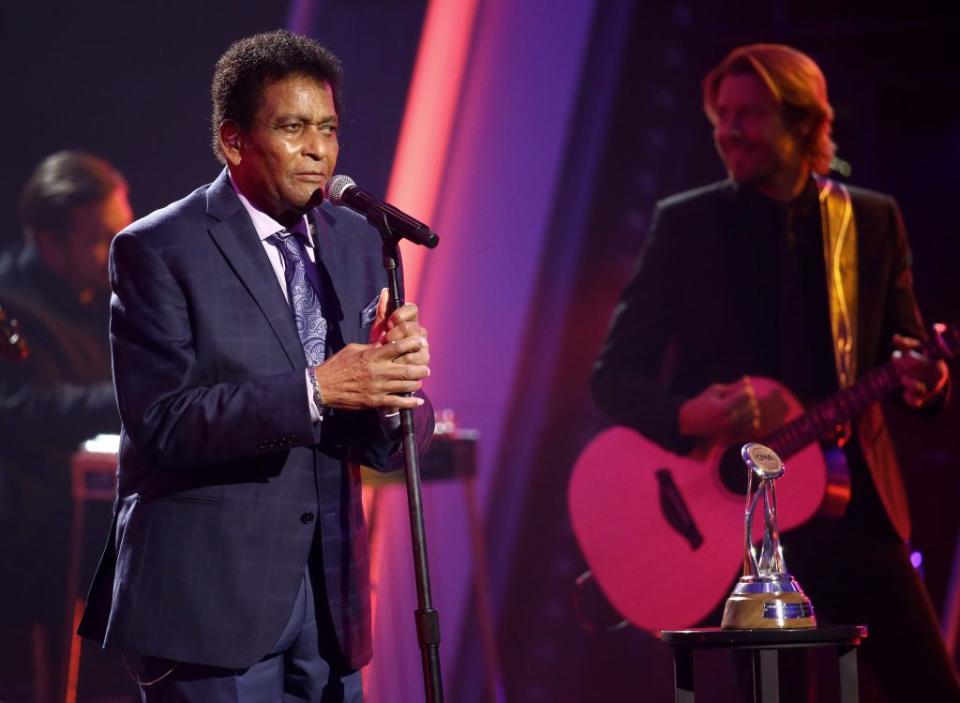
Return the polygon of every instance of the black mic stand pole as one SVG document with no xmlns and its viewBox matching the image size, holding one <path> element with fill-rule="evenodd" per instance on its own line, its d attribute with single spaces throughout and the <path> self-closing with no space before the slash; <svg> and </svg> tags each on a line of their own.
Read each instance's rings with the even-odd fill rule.
<svg viewBox="0 0 960 703">
<path fill-rule="evenodd" d="M 439 615 L 432 602 L 423 511 L 421 481 L 413 413 L 412 409 L 400 409 L 400 415 L 409 517 L 410 521 L 418 605 L 415 615 L 418 642 L 421 650 L 424 682 L 427 703 L 442 703 L 443 695 L 439 653 L 440 636 Z M 402 307 L 404 301 L 400 293 L 398 278 L 398 239 L 392 232 L 386 219 L 378 208 L 372 207 L 367 212 L 367 220 L 380 231 L 383 244 L 383 262 L 388 278 L 388 309 L 392 312 Z"/>
</svg>

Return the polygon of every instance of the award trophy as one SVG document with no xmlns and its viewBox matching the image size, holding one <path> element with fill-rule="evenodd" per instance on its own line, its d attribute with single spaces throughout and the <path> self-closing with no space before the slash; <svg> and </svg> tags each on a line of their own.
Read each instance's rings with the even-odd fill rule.
<svg viewBox="0 0 960 703">
<path fill-rule="evenodd" d="M 755 443 L 743 445 L 741 455 L 748 468 L 748 485 L 745 518 L 745 552 L 743 574 L 725 604 L 721 625 L 722 629 L 780 629 L 817 627 L 812 604 L 797 582 L 786 570 L 780 543 L 776 507 L 775 480 L 783 475 L 784 466 L 778 455 L 768 447 Z M 757 507 L 762 505 L 764 525 L 759 557 L 753 544 L 752 536 L 753 521 Z"/>
</svg>

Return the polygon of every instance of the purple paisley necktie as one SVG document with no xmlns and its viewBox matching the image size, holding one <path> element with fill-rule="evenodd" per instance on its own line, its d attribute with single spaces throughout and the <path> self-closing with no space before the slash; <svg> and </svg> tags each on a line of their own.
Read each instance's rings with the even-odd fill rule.
<svg viewBox="0 0 960 703">
<path fill-rule="evenodd" d="M 307 254 L 302 237 L 307 236 L 302 233 L 284 230 L 266 238 L 269 242 L 275 245 L 284 261 L 284 275 L 290 300 L 293 310 L 297 329 L 305 354 L 308 366 L 316 366 L 323 362 L 325 355 L 327 324 L 322 315 L 320 301 L 315 285 L 314 276 L 309 276 L 306 266 L 314 266 Z"/>
</svg>

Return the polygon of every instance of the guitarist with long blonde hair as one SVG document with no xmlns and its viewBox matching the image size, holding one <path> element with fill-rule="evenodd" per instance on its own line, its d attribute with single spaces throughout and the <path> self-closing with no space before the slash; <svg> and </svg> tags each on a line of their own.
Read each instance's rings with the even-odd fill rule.
<svg viewBox="0 0 960 703">
<path fill-rule="evenodd" d="M 945 402 L 949 384 L 946 364 L 918 352 L 926 335 L 913 293 L 908 242 L 897 205 L 889 195 L 841 185 L 825 177 L 834 156 L 826 82 L 816 62 L 787 46 L 759 44 L 735 49 L 703 80 L 704 107 L 729 179 L 660 201 L 638 265 L 617 306 L 591 380 L 596 402 L 610 418 L 679 455 L 705 444 L 763 438 L 785 420 L 774 398 L 761 393 L 753 379 L 774 378 L 806 405 L 854 385 L 867 372 L 892 358 L 906 405 L 933 409 Z M 901 474 L 878 403 L 872 403 L 837 430 L 850 475 L 849 504 L 839 520 L 814 520 L 783 536 L 786 561 L 812 599 L 821 622 L 869 625 L 870 634 L 861 651 L 865 670 L 889 700 L 960 700 L 955 671 L 947 657 L 930 600 L 908 557 L 910 522 Z"/>
</svg>

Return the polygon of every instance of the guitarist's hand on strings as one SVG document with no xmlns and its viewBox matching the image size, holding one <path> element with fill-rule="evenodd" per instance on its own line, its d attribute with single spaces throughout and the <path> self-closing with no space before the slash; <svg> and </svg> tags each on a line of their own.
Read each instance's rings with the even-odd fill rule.
<svg viewBox="0 0 960 703">
<path fill-rule="evenodd" d="M 892 339 L 897 348 L 892 355 L 893 362 L 903 388 L 903 400 L 910 407 L 920 408 L 943 393 L 949 377 L 946 363 L 942 360 L 930 359 L 920 353 L 921 342 L 916 339 L 895 334 Z"/>
<path fill-rule="evenodd" d="M 749 377 L 745 377 L 733 383 L 714 383 L 698 395 L 684 403 L 678 413 L 679 430 L 682 435 L 711 440 L 721 440 L 733 437 L 756 439 L 762 435 L 763 419 L 758 401 Z"/>
</svg>

